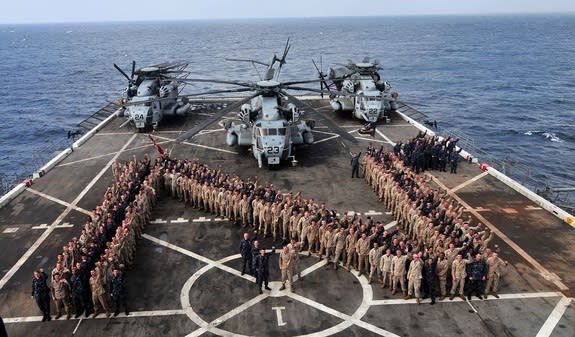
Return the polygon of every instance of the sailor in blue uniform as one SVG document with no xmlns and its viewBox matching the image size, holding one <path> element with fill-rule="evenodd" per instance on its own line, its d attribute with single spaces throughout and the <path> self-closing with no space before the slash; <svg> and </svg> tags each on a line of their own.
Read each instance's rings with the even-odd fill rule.
<svg viewBox="0 0 575 337">
<path fill-rule="evenodd" d="M 32 280 L 32 296 L 36 301 L 39 308 L 43 313 L 43 317 L 42 322 L 51 320 L 50 311 L 50 290 L 47 284 L 48 277 L 42 267 L 41 269 L 34 271 L 34 276 Z"/>
</svg>

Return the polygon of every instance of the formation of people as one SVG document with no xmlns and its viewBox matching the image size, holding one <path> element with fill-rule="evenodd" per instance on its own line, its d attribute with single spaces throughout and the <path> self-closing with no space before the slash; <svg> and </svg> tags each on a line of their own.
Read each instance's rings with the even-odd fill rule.
<svg viewBox="0 0 575 337">
<path fill-rule="evenodd" d="M 32 294 L 43 314 L 43 321 L 51 320 L 50 299 L 56 304 L 56 320 L 64 314 L 69 320 L 74 310 L 76 318 L 83 314 L 95 316 L 104 311 L 109 318 L 112 305 L 117 316 L 122 305 L 128 315 L 124 275 L 133 263 L 137 239 L 141 236 L 156 201 L 156 191 L 163 189 L 173 197 L 194 207 L 224 218 L 253 231 L 252 237 L 247 230 L 239 246 L 242 259 L 242 274 L 247 271 L 255 276 L 260 293 L 269 289 L 269 257 L 275 253 L 275 246 L 269 254 L 259 245 L 258 234 L 281 242 L 282 248 L 278 254 L 283 290 L 289 285 L 290 291 L 295 291 L 294 279 L 302 280 L 299 259 L 302 254 L 313 255 L 337 269 L 339 265 L 349 271 L 354 269 L 370 283 L 377 282 L 383 288 L 389 287 L 392 295 L 400 291 L 406 299 L 415 297 L 418 304 L 422 295 L 430 297 L 433 305 L 437 294 L 442 301 L 449 294 L 450 298 L 476 295 L 484 299 L 490 294 L 496 297 L 501 273 L 507 263 L 498 257 L 498 248 L 488 246 L 494 235 L 480 224 L 473 226 L 471 217 L 462 219 L 463 208 L 445 192 L 431 186 L 429 177 L 421 172 L 430 169 L 444 170 L 448 162 L 454 174 L 457 168 L 457 159 L 449 159 L 452 154 L 459 154 L 455 139 L 440 140 L 421 133 L 404 144 L 398 143 L 391 152 L 377 151 L 370 145 L 361 161 L 363 177 L 397 221 L 397 228 L 389 232 L 380 221 L 351 212 L 339 214 L 313 199 L 306 199 L 299 193 L 283 192 L 268 184 L 258 184 L 257 179 L 243 179 L 194 160 L 172 159 L 163 154 L 152 162 L 147 155 L 140 163 L 134 158 L 124 164 L 113 162 L 113 183 L 106 191 L 102 203 L 93 210 L 79 237 L 71 240 L 57 257 L 56 265 L 49 275 L 42 269 L 35 270 L 32 284 Z M 360 155 L 352 154 L 352 176 L 358 176 Z"/>
<path fill-rule="evenodd" d="M 77 318 L 83 315 L 95 317 L 103 311 L 109 317 L 113 308 L 116 317 L 123 306 L 126 315 L 130 314 L 127 305 L 125 282 L 126 270 L 132 266 L 136 249 L 136 240 L 141 236 L 144 226 L 149 220 L 152 208 L 156 200 L 156 191 L 159 185 L 160 172 L 146 155 L 141 162 L 135 158 L 122 164 L 118 161 L 114 161 L 112 166 L 113 182 L 107 189 L 101 203 L 91 213 L 79 237 L 75 237 L 62 248 L 62 252 L 57 257 L 55 266 L 48 274 L 42 267 L 34 272 L 32 283 L 32 295 L 43 314 L 42 322 L 51 320 L 50 300 L 54 301 L 56 313 L 55 320 L 65 315 L 68 320 L 73 315 Z"/>
</svg>

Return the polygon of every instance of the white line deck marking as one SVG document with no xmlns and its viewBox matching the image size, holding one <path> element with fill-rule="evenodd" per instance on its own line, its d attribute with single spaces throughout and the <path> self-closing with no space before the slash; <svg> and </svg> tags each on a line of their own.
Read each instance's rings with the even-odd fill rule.
<svg viewBox="0 0 575 337">
<path fill-rule="evenodd" d="M 156 238 L 147 234 L 143 234 L 142 237 L 165 247 L 176 251 L 196 259 L 209 265 L 220 269 L 229 273 L 245 279 L 252 282 L 255 282 L 255 277 L 246 274 L 242 275 L 240 271 L 230 267 L 223 264 L 225 262 L 218 262 L 188 250 L 162 240 Z M 231 260 L 236 259 L 241 256 L 239 253 L 228 258 L 227 260 Z"/>
<path fill-rule="evenodd" d="M 328 137 L 320 140 L 314 141 L 313 145 L 314 144 L 316 144 L 331 140 L 339 137 L 339 135 L 333 135 L 335 136 Z"/>
<path fill-rule="evenodd" d="M 112 319 L 131 318 L 150 317 L 163 316 L 184 315 L 186 312 L 182 309 L 178 309 L 174 310 L 166 310 L 150 311 L 146 311 L 130 312 L 130 316 L 121 315 L 114 317 L 107 318 L 106 316 L 102 314 L 96 317 L 95 319 Z M 41 322 L 43 317 L 41 316 L 31 316 L 29 317 L 23 317 L 3 318 L 4 323 L 8 323 L 13 324 L 13 323 L 36 322 Z M 72 316 L 70 320 L 81 320 L 86 318 L 75 318 Z M 95 318 L 90 318 L 91 320 Z"/>
<path fill-rule="evenodd" d="M 112 152 L 100 155 L 86 158 L 75 161 L 70 162 L 57 165 L 57 167 L 61 167 L 68 166 L 93 160 L 109 156 L 114 155 L 117 153 L 115 152 Z M 150 144 L 129 148 L 124 149 L 123 152 L 131 151 L 150 147 L 154 148 L 154 145 L 150 143 Z M 163 144 L 171 142 L 172 141 L 165 141 L 161 142 L 158 142 L 158 144 Z"/>
<path fill-rule="evenodd" d="M 465 187 L 486 176 L 487 175 L 489 175 L 489 172 L 486 171 L 468 180 L 453 188 L 452 191 L 455 192 Z"/>
<path fill-rule="evenodd" d="M 383 143 L 387 143 L 385 144 L 389 143 L 388 141 L 384 140 L 380 140 L 372 138 L 358 137 L 356 137 L 356 139 L 365 140 L 370 142 Z"/>
<path fill-rule="evenodd" d="M 570 289 L 560 280 L 559 277 L 551 273 L 517 244 L 501 231 L 498 228 L 479 213 L 473 210 L 468 203 L 447 187 L 433 175 L 429 174 L 429 175 L 438 186 L 448 192 L 448 194 L 458 201 L 462 205 L 481 222 L 490 228 L 491 231 L 504 241 L 522 257 L 527 261 L 546 279 L 554 283 L 560 290 L 565 291 Z"/>
<path fill-rule="evenodd" d="M 134 134 L 128 141 L 106 165 L 88 184 L 72 202 L 51 225 L 36 241 L 16 263 L 4 276 L 0 281 L 0 288 L 1 290 L 11 278 L 49 236 L 53 231 L 73 209 L 74 206 L 83 198 L 102 176 L 112 165 L 112 164 L 136 137 L 138 134 Z"/>
<path fill-rule="evenodd" d="M 375 333 L 384 336 L 390 336 L 399 337 L 399 336 L 390 332 L 373 325 L 360 320 L 360 319 L 354 317 L 338 311 L 327 306 L 323 304 L 319 303 L 295 293 L 287 293 L 286 296 L 303 303 L 309 306 L 339 318 L 346 322 L 349 322 Z"/>
<path fill-rule="evenodd" d="M 193 219 L 192 222 L 209 222 L 212 220 L 209 218 L 207 218 L 203 216 L 200 217 L 196 219 Z"/>
<path fill-rule="evenodd" d="M 28 191 L 39 196 L 67 207 L 71 207 L 75 210 L 83 213 L 87 215 L 91 215 L 91 212 L 75 205 L 73 205 L 67 202 L 49 195 L 31 188 L 27 188 L 26 191 Z"/>
<path fill-rule="evenodd" d="M 540 293 L 525 293 L 503 294 L 499 294 L 500 298 L 498 299 L 490 295 L 486 300 L 481 300 L 477 298 L 472 298 L 471 302 L 492 301 L 519 299 L 547 298 L 554 297 L 563 297 L 563 294 L 559 292 L 544 292 Z M 387 299 L 385 300 L 373 300 L 370 304 L 374 306 L 392 305 L 405 304 L 417 304 L 415 299 L 406 300 L 402 299 Z M 436 304 L 447 303 L 452 303 L 463 302 L 463 300 L 458 297 L 456 297 L 452 300 L 436 301 Z M 421 301 L 421 304 L 431 302 L 430 298 Z"/>
<path fill-rule="evenodd" d="M 172 220 L 169 222 L 174 223 L 185 223 L 189 222 L 189 219 L 184 219 L 180 217 L 180 218 L 175 219 L 177 220 Z"/>
<path fill-rule="evenodd" d="M 285 307 L 281 306 L 282 307 L 272 307 L 272 310 L 276 311 L 277 320 L 278 322 L 278 326 L 283 326 L 287 325 L 287 322 L 284 322 L 283 319 L 282 314 L 282 310 L 285 310 Z"/>
<path fill-rule="evenodd" d="M 197 147 L 208 149 L 221 152 L 232 154 L 239 154 L 238 152 L 232 151 L 214 147 L 204 145 L 188 142 L 182 142 L 182 144 L 184 144 Z"/>
<path fill-rule="evenodd" d="M 477 315 L 478 313 L 478 312 L 475 307 L 471 304 L 471 300 L 467 299 L 465 301 Z"/>
<path fill-rule="evenodd" d="M 8 227 L 10 228 L 6 228 L 2 233 L 8 234 L 17 232 L 19 229 L 19 227 Z"/>
<path fill-rule="evenodd" d="M 72 335 L 75 335 L 83 319 L 84 318 L 80 318 L 78 321 L 78 322 L 75 328 L 72 333 Z"/>
<path fill-rule="evenodd" d="M 390 145 L 394 146 L 395 144 L 395 143 L 380 131 L 376 128 L 376 133 L 378 134 L 387 141 Z"/>
<path fill-rule="evenodd" d="M 539 331 L 536 337 L 547 337 L 551 335 L 555 327 L 564 314 L 572 299 L 567 297 L 562 297 L 555 307 L 544 324 Z"/>
<path fill-rule="evenodd" d="M 160 218 L 159 218 L 157 219 L 156 219 L 152 221 L 150 221 L 150 224 L 166 224 L 167 222 L 167 221 Z"/>
<path fill-rule="evenodd" d="M 384 229 L 387 230 L 388 230 L 394 226 L 397 225 L 397 221 L 395 220 L 393 221 L 392 221 L 384 226 Z"/>
</svg>

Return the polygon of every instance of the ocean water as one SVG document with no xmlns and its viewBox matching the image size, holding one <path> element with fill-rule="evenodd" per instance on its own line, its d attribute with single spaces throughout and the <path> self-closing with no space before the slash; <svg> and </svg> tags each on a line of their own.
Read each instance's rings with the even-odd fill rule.
<svg viewBox="0 0 575 337">
<path fill-rule="evenodd" d="M 575 116 L 575 15 L 532 15 L 528 16 L 440 16 L 418 17 L 315 18 L 166 22 L 49 24 L 35 25 L 0 25 L 0 173 L 3 183 L 29 175 L 70 142 L 65 135 L 80 122 L 110 101 L 116 101 L 127 82 L 112 66 L 115 62 L 129 72 L 131 61 L 136 60 L 138 66 L 176 60 L 189 60 L 192 77 L 254 80 L 258 77 L 250 64 L 227 62 L 224 58 L 251 58 L 267 60 L 274 52 L 280 54 L 287 38 L 291 37 L 292 47 L 282 73 L 282 80 L 313 79 L 317 76 L 311 60 L 322 56 L 324 69 L 351 59 L 359 62 L 365 55 L 379 60 L 383 68 L 382 75 L 400 94 L 401 99 L 438 121 L 441 131 L 460 135 L 462 142 L 482 159 L 491 161 L 519 180 L 530 186 L 575 187 L 575 133 L 572 128 Z M 211 89 L 214 85 L 203 83 L 186 87 L 187 92 Z"/>
</svg>

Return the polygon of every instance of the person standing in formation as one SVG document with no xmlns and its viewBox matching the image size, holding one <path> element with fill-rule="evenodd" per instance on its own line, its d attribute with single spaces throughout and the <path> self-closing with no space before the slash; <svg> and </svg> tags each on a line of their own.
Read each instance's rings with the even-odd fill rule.
<svg viewBox="0 0 575 337">
<path fill-rule="evenodd" d="M 282 285 L 279 291 L 286 289 L 285 283 L 288 281 L 290 286 L 290 291 L 294 293 L 295 289 L 293 285 L 292 270 L 291 262 L 292 256 L 287 245 L 283 247 L 283 248 L 279 255 L 279 266 L 281 273 Z"/>
<path fill-rule="evenodd" d="M 51 320 L 50 311 L 50 290 L 47 284 L 48 277 L 43 268 L 41 268 L 33 272 L 32 287 L 32 298 L 34 298 L 37 304 L 43 315 L 42 322 L 49 321 Z"/>
<path fill-rule="evenodd" d="M 255 266 L 256 284 L 258 285 L 259 293 L 261 294 L 263 293 L 262 286 L 263 284 L 265 290 L 271 290 L 268 285 L 269 283 L 269 259 L 271 255 L 275 253 L 275 247 L 272 247 L 272 251 L 271 254 L 266 254 L 265 250 L 261 249 L 258 256 L 256 258 L 255 262 Z"/>
<path fill-rule="evenodd" d="M 62 315 L 61 309 L 63 306 L 66 314 L 66 319 L 70 319 L 71 307 L 70 301 L 71 291 L 70 286 L 67 280 L 63 278 L 56 272 L 53 277 L 52 286 L 52 298 L 56 305 L 56 314 L 55 319 L 59 319 Z"/>
</svg>

